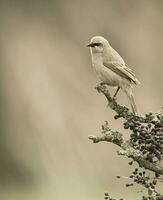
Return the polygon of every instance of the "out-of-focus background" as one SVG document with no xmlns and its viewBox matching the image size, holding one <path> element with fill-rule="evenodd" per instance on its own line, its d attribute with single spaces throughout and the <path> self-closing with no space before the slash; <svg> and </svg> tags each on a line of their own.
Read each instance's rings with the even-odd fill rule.
<svg viewBox="0 0 163 200">
<path fill-rule="evenodd" d="M 141 82 L 140 86 L 135 87 L 134 93 L 141 114 L 151 111 L 159 111 L 163 103 L 163 96 L 162 89 L 163 81 L 162 77 L 163 71 L 162 59 L 163 55 L 163 42 L 162 38 L 163 32 L 163 0 L 142 0 L 85 0 L 81 1 L 71 0 L 27 0 L 16 1 L 0 0 L 0 104 L 1 108 L 0 117 L 1 121 L 0 142 L 0 200 L 64 200 L 69 199 L 88 200 L 92 199 L 97 200 L 103 199 L 103 192 L 108 191 L 116 197 L 124 196 L 128 199 L 140 199 L 141 193 L 137 193 L 141 188 L 131 190 L 124 187 L 125 182 L 116 180 L 116 175 L 128 175 L 132 170 L 128 165 L 128 159 L 116 156 L 117 147 L 111 144 L 93 144 L 86 138 L 90 134 L 98 134 L 102 123 L 107 119 L 114 130 L 122 130 L 121 122 L 113 119 L 113 112 L 107 108 L 105 98 L 94 90 L 98 80 L 91 67 L 90 53 L 86 45 L 92 36 L 99 35 L 106 37 L 114 48 L 119 52 L 126 62 L 135 72 Z M 128 105 L 125 97 L 121 92 L 117 95 L 120 103 Z"/>
</svg>

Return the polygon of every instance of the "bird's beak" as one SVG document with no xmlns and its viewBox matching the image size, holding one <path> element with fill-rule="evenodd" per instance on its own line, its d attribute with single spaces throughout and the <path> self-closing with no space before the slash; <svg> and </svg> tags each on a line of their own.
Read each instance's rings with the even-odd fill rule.
<svg viewBox="0 0 163 200">
<path fill-rule="evenodd" d="M 89 47 L 94 47 L 94 44 L 92 43 L 90 43 L 86 46 Z"/>
</svg>

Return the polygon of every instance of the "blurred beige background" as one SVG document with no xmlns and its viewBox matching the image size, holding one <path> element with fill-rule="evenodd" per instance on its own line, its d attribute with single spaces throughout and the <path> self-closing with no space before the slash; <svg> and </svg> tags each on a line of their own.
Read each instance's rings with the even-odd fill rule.
<svg viewBox="0 0 163 200">
<path fill-rule="evenodd" d="M 162 89 L 163 81 L 162 77 L 163 71 L 162 65 L 163 47 L 162 37 L 163 33 L 163 0 L 136 0 L 85 0 L 81 1 L 69 0 L 46 0 L 12 1 L 0 0 L 0 102 L 1 108 L 0 117 L 1 121 L 0 144 L 0 182 L 1 188 L 0 195 L 2 200 L 41 200 L 46 199 L 50 200 L 79 199 L 86 200 L 91 199 L 98 200 L 103 199 L 103 192 L 109 191 L 116 197 L 124 196 L 128 199 L 140 199 L 141 195 L 136 193 L 142 188 L 136 188 L 132 191 L 124 187 L 125 182 L 116 180 L 116 175 L 127 175 L 133 170 L 129 168 L 127 159 L 116 156 L 117 147 L 111 144 L 93 144 L 86 138 L 90 134 L 98 134 L 102 123 L 107 119 L 113 129 L 122 130 L 121 121 L 114 121 L 112 111 L 106 107 L 106 102 L 103 96 L 98 94 L 94 88 L 98 81 L 91 67 L 90 53 L 86 46 L 92 36 L 101 35 L 107 38 L 115 49 L 119 52 L 126 62 L 135 72 L 142 84 L 134 89 L 136 99 L 140 112 L 158 111 L 163 105 L 162 101 L 163 97 Z M 127 104 L 125 96 L 120 92 L 118 96 L 119 102 Z"/>
</svg>

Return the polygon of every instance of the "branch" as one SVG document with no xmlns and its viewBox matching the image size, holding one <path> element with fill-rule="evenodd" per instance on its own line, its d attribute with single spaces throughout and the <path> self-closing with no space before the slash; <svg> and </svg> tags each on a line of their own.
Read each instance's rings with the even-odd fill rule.
<svg viewBox="0 0 163 200">
<path fill-rule="evenodd" d="M 106 124 L 102 126 L 104 127 L 105 125 L 105 130 L 103 130 L 102 135 L 95 136 L 93 135 L 88 136 L 89 139 L 93 141 L 93 143 L 97 143 L 102 142 L 104 141 L 113 143 L 120 147 L 122 149 L 118 151 L 117 150 L 118 155 L 122 155 L 132 159 L 138 163 L 140 167 L 144 167 L 144 168 L 159 174 L 162 174 L 163 176 L 163 167 L 158 163 L 152 163 L 148 161 L 141 151 L 135 149 L 131 143 L 130 141 L 125 141 L 122 134 L 116 131 L 117 132 L 112 131 L 108 126 L 108 125 L 107 121 Z"/>
<path fill-rule="evenodd" d="M 129 129 L 131 131 L 129 140 L 125 140 L 122 133 L 115 131 L 111 130 L 109 126 L 107 120 L 102 127 L 101 135 L 96 136 L 92 135 L 87 137 L 95 143 L 103 142 L 103 141 L 112 143 L 116 145 L 121 149 L 117 151 L 118 156 L 119 155 L 125 156 L 134 160 L 128 164 L 130 164 L 134 161 L 138 163 L 139 167 L 144 168 L 153 172 L 155 172 L 155 177 L 153 181 L 148 180 L 150 179 L 148 175 L 146 177 L 146 171 L 140 172 L 136 169 L 129 178 L 131 178 L 137 183 L 142 185 L 148 189 L 148 193 L 149 197 L 143 197 L 143 199 L 151 199 L 151 194 L 154 200 L 162 199 L 162 197 L 155 189 L 157 181 L 156 179 L 161 175 L 163 175 L 163 166 L 160 164 L 163 159 L 163 112 L 157 113 L 147 113 L 144 117 L 140 116 L 136 116 L 131 112 L 130 112 L 128 108 L 117 103 L 116 99 L 111 96 L 109 91 L 104 83 L 102 83 L 96 87 L 98 92 L 103 94 L 107 98 L 108 105 L 111 109 L 115 111 L 116 115 L 114 117 L 115 119 L 122 118 L 124 119 L 123 122 L 124 129 Z M 107 192 L 104 199 L 110 199 Z M 134 185 L 132 184 L 126 184 L 126 187 Z M 156 196 L 153 195 L 156 194 Z"/>
<path fill-rule="evenodd" d="M 142 121 L 140 122 L 145 122 L 145 118 L 138 116 L 133 116 L 135 115 L 131 112 L 130 112 L 128 108 L 117 103 L 116 99 L 113 97 L 111 97 L 111 95 L 106 86 L 104 83 L 102 83 L 98 85 L 95 88 L 98 92 L 103 94 L 106 98 L 108 102 L 108 106 L 113 110 L 115 111 L 117 115 L 115 115 L 115 119 L 121 118 L 121 117 L 127 120 L 130 118 L 134 117 L 138 119 L 136 120 Z"/>
<path fill-rule="evenodd" d="M 96 88 L 99 93 L 103 93 L 106 98 L 108 102 L 108 106 L 117 113 L 119 117 L 124 117 L 122 118 L 126 119 L 130 116 L 134 114 L 130 113 L 128 108 L 117 103 L 115 98 L 111 97 L 110 92 L 108 91 L 106 86 L 102 83 L 98 85 L 97 84 L 97 88 L 96 86 L 95 90 Z"/>
<path fill-rule="evenodd" d="M 104 94 L 108 102 L 109 107 L 116 112 L 115 119 L 121 118 L 125 118 L 124 127 L 125 129 L 129 129 L 133 132 L 130 135 L 130 140 L 125 141 L 122 134 L 116 131 L 112 131 L 108 126 L 108 121 L 102 127 L 102 135 L 96 136 L 89 136 L 89 140 L 90 139 L 95 143 L 104 141 L 113 143 L 119 146 L 122 149 L 118 153 L 118 155 L 123 155 L 131 158 L 139 164 L 139 166 L 152 171 L 158 174 L 163 174 L 163 167 L 159 164 L 163 156 L 163 117 L 162 113 L 153 114 L 151 113 L 145 115 L 145 117 L 136 116 L 130 112 L 128 108 L 117 103 L 115 98 L 112 98 L 106 86 L 102 83 L 96 87 L 98 92 Z"/>
</svg>

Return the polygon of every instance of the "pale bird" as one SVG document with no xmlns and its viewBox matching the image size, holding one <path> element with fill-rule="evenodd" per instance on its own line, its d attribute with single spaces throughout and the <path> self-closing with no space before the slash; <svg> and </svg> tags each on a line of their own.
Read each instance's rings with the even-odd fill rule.
<svg viewBox="0 0 163 200">
<path fill-rule="evenodd" d="M 103 83 L 108 85 L 110 86 L 117 87 L 117 89 L 114 95 L 115 98 L 120 88 L 122 89 L 127 96 L 129 100 L 131 107 L 132 111 L 136 116 L 138 112 L 136 104 L 135 103 L 133 95 L 132 88 L 133 83 L 137 85 L 137 84 L 141 84 L 140 83 L 131 69 L 127 67 L 124 61 L 120 55 L 113 49 L 107 40 L 103 37 L 99 36 L 94 36 L 96 37 L 93 37 L 88 45 L 89 48 L 90 46 L 92 62 L 93 67 L 99 78 Z"/>
</svg>

